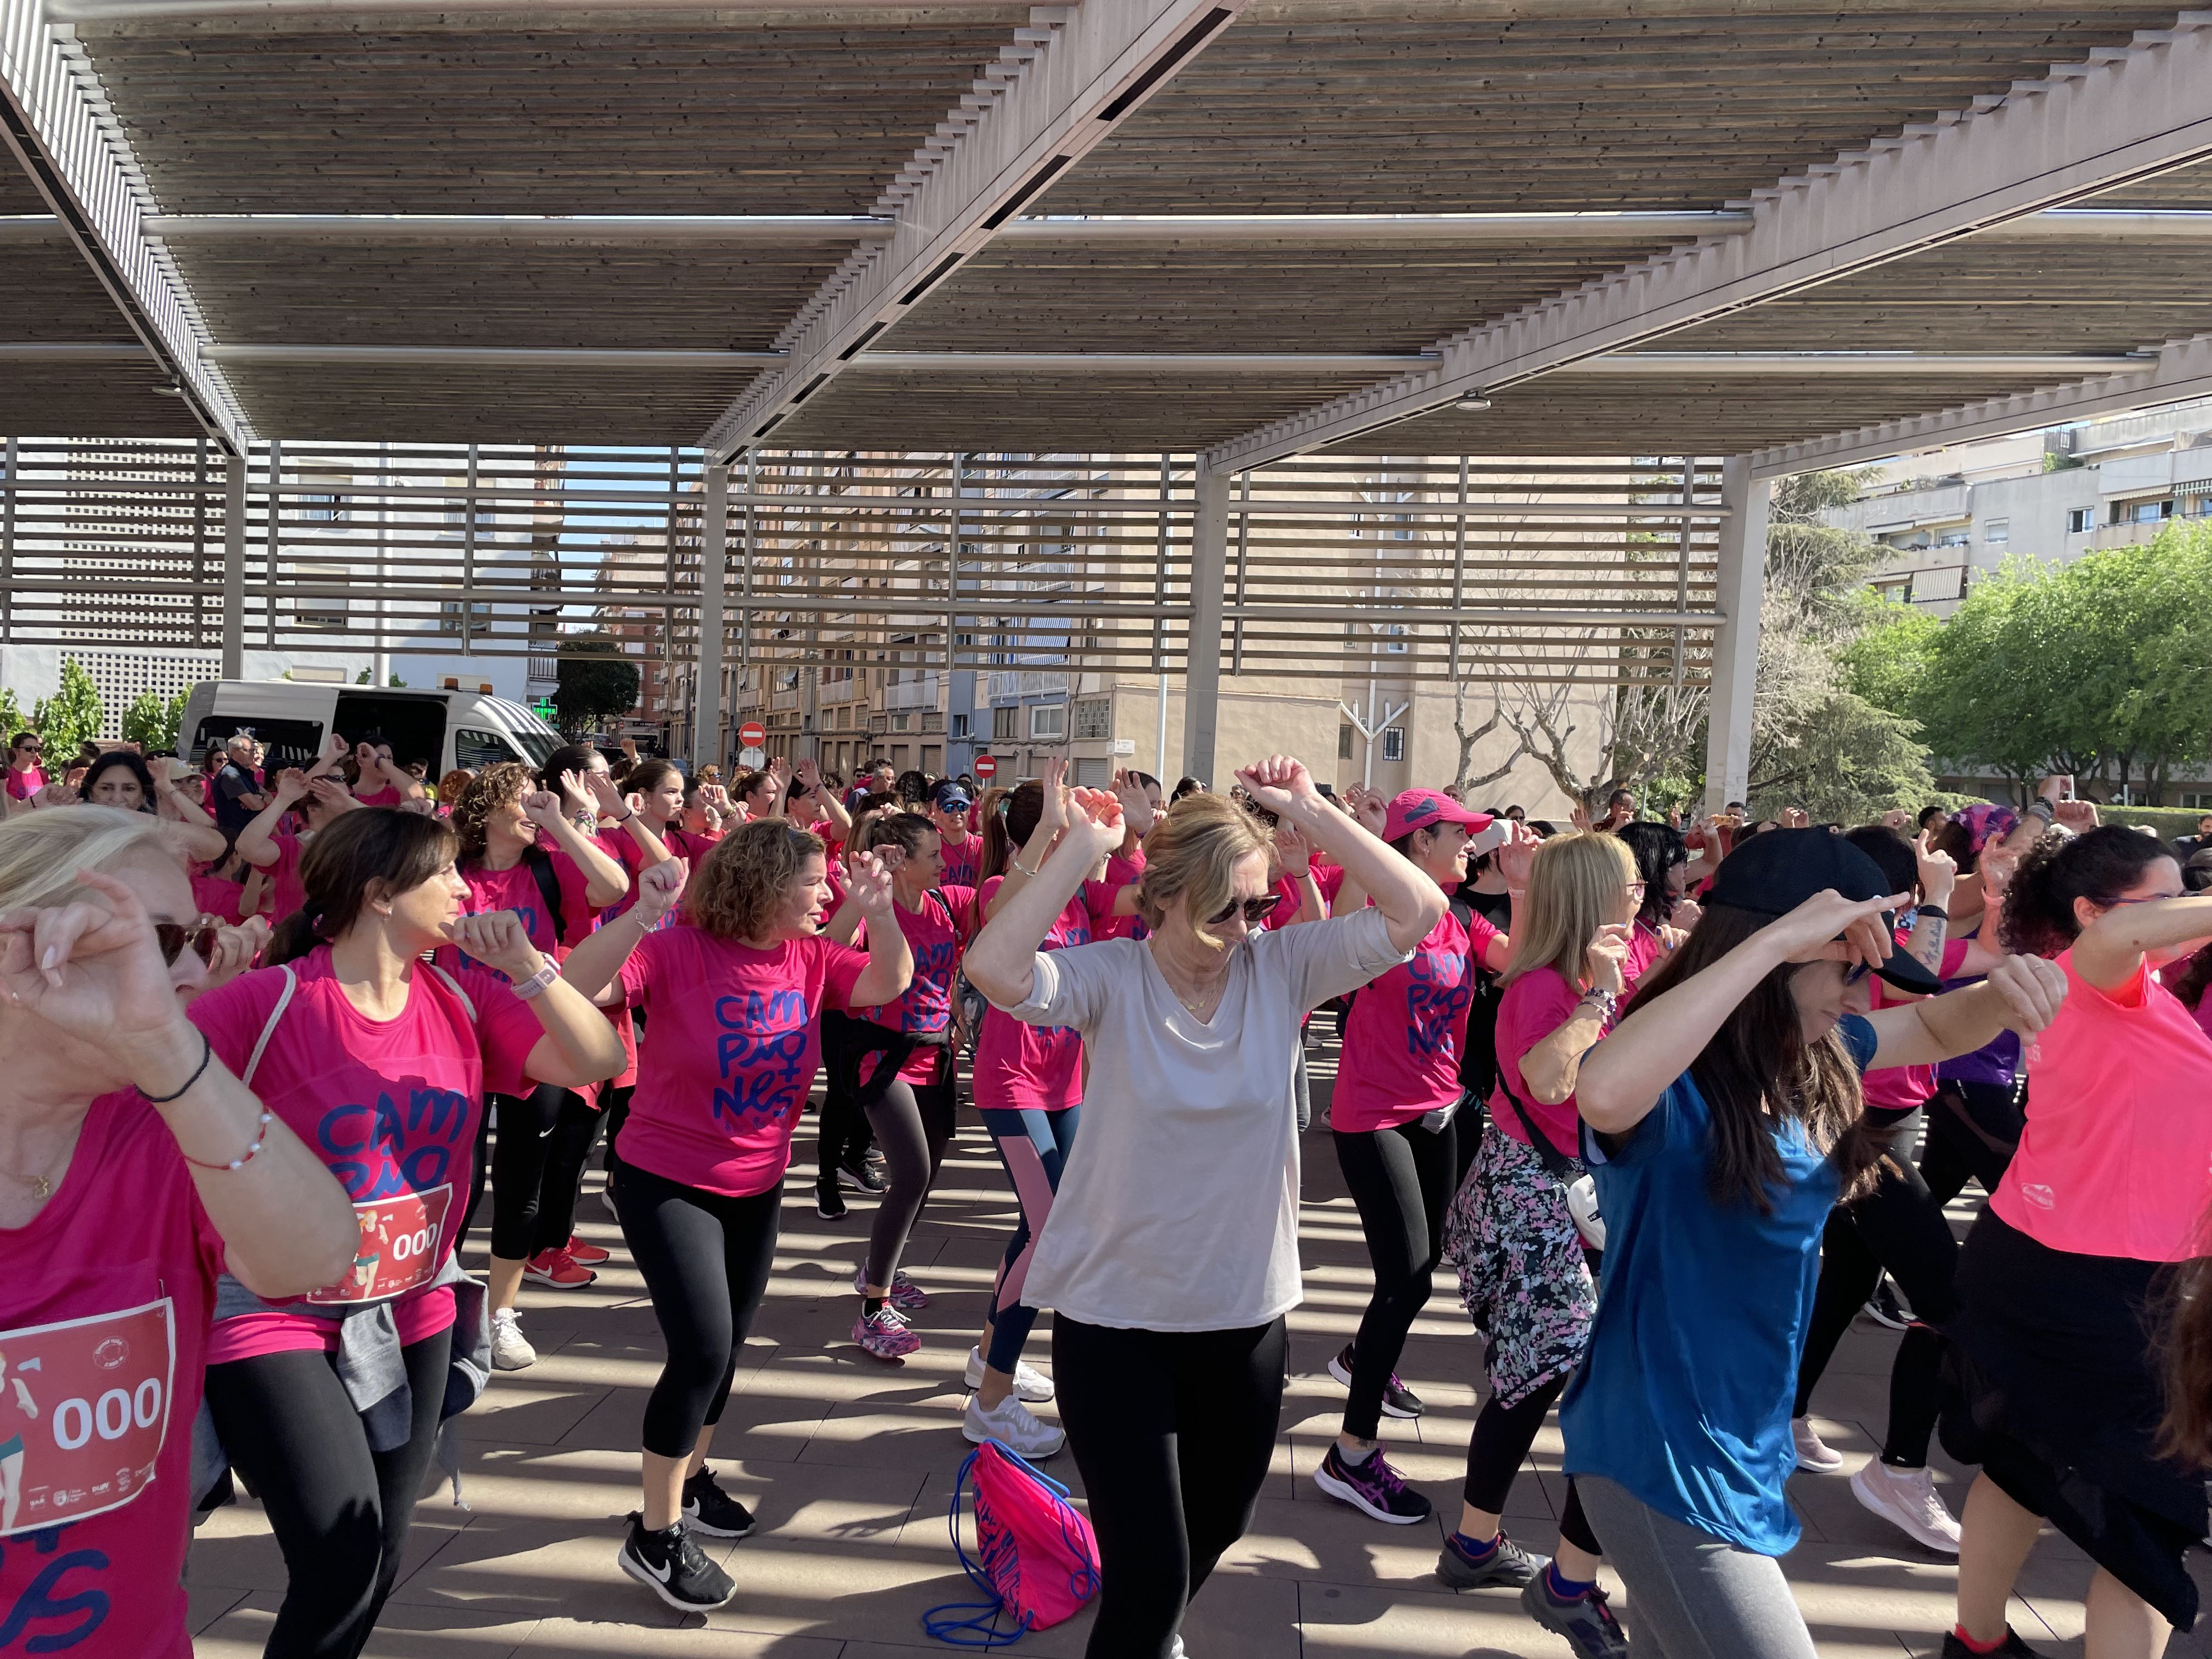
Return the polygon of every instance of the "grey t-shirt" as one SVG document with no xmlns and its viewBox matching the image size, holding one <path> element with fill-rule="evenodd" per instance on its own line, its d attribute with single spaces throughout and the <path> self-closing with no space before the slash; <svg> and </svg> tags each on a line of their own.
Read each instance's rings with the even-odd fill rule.
<svg viewBox="0 0 2212 1659">
<path fill-rule="evenodd" d="M 1293 1082 L 1302 1016 L 1328 999 L 1367 983 L 1409 955 L 1392 945 L 1382 913 L 1370 907 L 1352 915 L 1249 935 L 1237 949 L 1221 1006 L 1209 1024 L 1190 1015 L 1162 977 L 1144 942 L 1119 939 L 1036 955 L 1029 1000 L 1006 1011 L 1030 1024 L 1077 1028 L 1091 1066 L 1083 1097 L 1083 1126 L 1028 1270 L 1024 1300 L 1097 1326 L 1178 1331 L 1262 1326 L 1301 1299 L 1297 1234 L 1299 1173 Z"/>
</svg>

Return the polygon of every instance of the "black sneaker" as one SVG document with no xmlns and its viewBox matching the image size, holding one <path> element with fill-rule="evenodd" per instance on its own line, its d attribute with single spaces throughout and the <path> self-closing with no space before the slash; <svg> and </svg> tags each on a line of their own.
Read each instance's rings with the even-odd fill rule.
<svg viewBox="0 0 2212 1659">
<path fill-rule="evenodd" d="M 1433 1505 L 1425 1496 L 1407 1487 L 1378 1445 L 1364 1462 L 1355 1464 L 1343 1461 L 1340 1445 L 1333 1440 L 1314 1478 L 1318 1486 L 1328 1494 L 1353 1505 L 1372 1518 L 1391 1524 L 1413 1524 L 1429 1519 Z"/>
<path fill-rule="evenodd" d="M 1893 1282 L 1885 1277 L 1879 1284 L 1875 1293 L 1863 1305 L 1863 1311 L 1878 1323 L 1892 1330 L 1905 1331 L 1914 1322 L 1914 1316 L 1898 1292 Z"/>
<path fill-rule="evenodd" d="M 847 1208 L 837 1180 L 834 1177 L 817 1182 L 817 1213 L 822 1219 L 842 1220 L 847 1213 Z"/>
<path fill-rule="evenodd" d="M 728 1574 L 705 1556 L 687 1528 L 681 1522 L 660 1533 L 645 1529 L 641 1514 L 631 1512 L 628 1535 L 617 1559 L 622 1570 L 673 1607 L 684 1611 L 702 1611 L 721 1607 L 733 1596 L 736 1586 Z"/>
<path fill-rule="evenodd" d="M 2045 1659 L 2042 1650 L 2032 1648 L 2008 1625 L 2004 1643 L 1991 1651 L 1986 1659 Z M 1946 1635 L 1941 1651 L 1942 1659 L 1985 1659 L 1960 1638 L 1955 1630 Z"/>
<path fill-rule="evenodd" d="M 684 1519 L 691 1529 L 722 1538 L 743 1538 L 751 1531 L 756 1522 L 748 1509 L 719 1488 L 710 1468 L 704 1468 L 687 1479 L 682 1490 L 682 1510 Z"/>
<path fill-rule="evenodd" d="M 836 1172 L 836 1178 L 841 1186 L 852 1190 L 879 1193 L 884 1190 L 887 1184 L 886 1179 L 864 1161 L 856 1165 L 850 1164 L 840 1164 Z"/>
<path fill-rule="evenodd" d="M 1562 1601 L 1552 1594 L 1548 1572 L 1537 1574 L 1522 1590 L 1520 1599 L 1522 1607 L 1537 1624 L 1565 1638 L 1579 1659 L 1627 1659 L 1630 1650 L 1625 1633 L 1607 1605 L 1603 1589 L 1594 1584 L 1580 1595 Z"/>
<path fill-rule="evenodd" d="M 1493 1586 L 1520 1587 L 1527 1584 L 1548 1565 L 1548 1559 L 1525 1551 L 1501 1530 L 1492 1550 L 1479 1559 L 1471 1557 L 1462 1549 L 1458 1534 L 1448 1534 L 1436 1569 L 1438 1577 L 1455 1590 Z"/>
<path fill-rule="evenodd" d="M 1402 1419 L 1419 1418 L 1425 1411 L 1425 1403 L 1393 1372 L 1386 1381 L 1380 1407 L 1382 1415 Z M 1355 1346 L 1348 1342 L 1328 1363 L 1328 1374 L 1342 1386 L 1351 1387 Z"/>
</svg>

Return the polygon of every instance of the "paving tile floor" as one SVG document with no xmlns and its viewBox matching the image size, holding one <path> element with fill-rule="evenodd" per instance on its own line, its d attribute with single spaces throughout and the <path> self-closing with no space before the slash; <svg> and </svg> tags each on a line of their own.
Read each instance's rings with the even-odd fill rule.
<svg viewBox="0 0 2212 1659">
<path fill-rule="evenodd" d="M 949 1544 L 945 1510 L 961 1457 L 962 1371 L 1015 1210 L 1000 1164 L 970 1112 L 906 1260 L 933 1304 L 915 1318 L 923 1348 L 896 1366 L 867 1358 L 850 1341 L 852 1275 L 863 1251 L 873 1200 L 861 1194 L 840 1224 L 813 1213 L 811 1115 L 788 1182 L 775 1273 L 714 1447 L 720 1477 L 760 1517 L 751 1538 L 709 1548 L 738 1580 L 735 1601 L 708 1616 L 678 1614 L 624 1577 L 614 1563 L 624 1514 L 637 1505 L 638 1424 L 663 1352 L 648 1301 L 590 1176 L 580 1230 L 616 1254 L 591 1287 L 568 1292 L 525 1287 L 524 1327 L 542 1357 L 529 1370 L 499 1375 L 466 1422 L 465 1508 L 453 1507 L 442 1486 L 420 1503 L 401 1582 L 367 1651 L 376 1659 L 913 1659 L 950 1652 L 922 1632 L 926 1608 L 972 1597 Z M 1336 1425 L 1343 1396 L 1325 1364 L 1355 1329 L 1370 1285 L 1360 1232 L 1324 1126 L 1306 1136 L 1302 1231 L 1307 1300 L 1291 1317 L 1291 1376 L 1277 1455 L 1251 1529 L 1195 1600 L 1183 1626 L 1192 1659 L 1569 1658 L 1567 1644 L 1528 1623 L 1508 1592 L 1451 1593 L 1433 1577 L 1439 1527 L 1385 1528 L 1322 1496 L 1310 1478 Z M 1859 1508 L 1842 1474 L 1792 1480 L 1805 1538 L 1784 1565 L 1823 1655 L 1844 1659 L 1933 1655 L 1951 1620 L 1954 1570 Z M 1384 1428 L 1394 1462 L 1452 1522 L 1479 1391 L 1480 1352 L 1447 1269 L 1408 1342 L 1400 1372 L 1429 1405 L 1423 1419 Z M 188 1565 L 193 1626 L 201 1659 L 245 1659 L 261 1652 L 286 1577 L 258 1506 L 245 1501 L 202 1523 Z M 1851 1467 L 1875 1450 L 1885 1420 L 1892 1334 L 1863 1320 L 1844 1340 L 1815 1401 L 1814 1418 Z M 2042 1652 L 2079 1659 L 2087 1561 L 2048 1534 L 2025 1573 L 2014 1623 Z M 1509 1503 L 1507 1527 L 1535 1549 L 1550 1551 L 1563 1491 L 1556 1421 L 1541 1436 Z M 1074 1659 L 1088 1637 L 1088 1614 L 1023 1639 L 1014 1652 Z M 1334 1048 L 1316 1057 L 1316 1105 L 1325 1104 Z M 2167 1659 L 2208 1653 L 2198 1638 L 2175 1637 Z M 1964 1493 L 1960 1470 L 1939 1467 L 1954 1508 Z M 1030 1357 L 1048 1364 L 1048 1325 L 1040 1325 Z M 1050 1466 L 1081 1497 L 1072 1457 Z M 468 1266 L 483 1267 L 480 1225 Z"/>
</svg>

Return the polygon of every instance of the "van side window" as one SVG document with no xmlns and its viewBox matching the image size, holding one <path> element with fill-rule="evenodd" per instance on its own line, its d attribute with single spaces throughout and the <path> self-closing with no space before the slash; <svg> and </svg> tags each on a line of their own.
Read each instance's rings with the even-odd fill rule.
<svg viewBox="0 0 2212 1659">
<path fill-rule="evenodd" d="M 266 746 L 266 768 L 271 775 L 285 768 L 306 769 L 319 759 L 325 730 L 320 721 L 278 719 L 251 716 L 210 715 L 203 719 L 191 738 L 185 757 L 197 767 L 210 747 L 219 747 L 240 730 L 250 732 Z"/>
<path fill-rule="evenodd" d="M 520 758 L 503 736 L 480 729 L 456 728 L 454 734 L 454 763 L 457 767 L 474 772 L 491 764 Z"/>
</svg>

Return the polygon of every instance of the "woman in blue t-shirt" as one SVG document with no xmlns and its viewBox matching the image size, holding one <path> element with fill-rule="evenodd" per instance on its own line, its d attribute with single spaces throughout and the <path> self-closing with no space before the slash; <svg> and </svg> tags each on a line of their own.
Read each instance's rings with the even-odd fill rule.
<svg viewBox="0 0 2212 1659">
<path fill-rule="evenodd" d="M 1671 1659 L 1715 1654 L 1814 1659 L 1814 1649 L 1775 1559 L 1797 1541 L 1783 1486 L 1796 1461 L 1789 1419 L 1827 1211 L 1870 1181 L 1880 1149 L 1863 1127 L 1860 1074 L 1873 1066 L 1930 1064 L 1988 1042 L 2001 1028 L 2039 1031 L 2063 998 L 2063 976 L 2038 958 L 2002 957 L 1982 985 L 1868 1014 L 1869 970 L 1910 993 L 1938 990 L 1925 966 L 1894 949 L 1887 912 L 1904 903 L 1866 854 L 1823 829 L 1762 833 L 1723 862 L 1698 927 L 1642 982 L 1632 1014 L 1582 1062 L 1577 1095 L 1608 1235 L 1589 1352 L 1562 1404 L 1565 1472 L 1576 1478 L 1589 1521 L 1630 1591 L 1638 1650 Z"/>
</svg>

